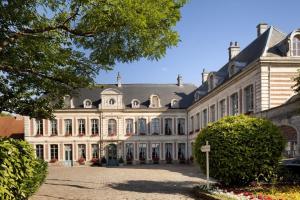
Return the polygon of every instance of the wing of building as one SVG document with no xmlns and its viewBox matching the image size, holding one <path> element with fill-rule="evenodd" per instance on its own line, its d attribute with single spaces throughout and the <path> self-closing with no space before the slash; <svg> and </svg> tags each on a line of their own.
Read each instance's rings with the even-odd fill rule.
<svg viewBox="0 0 300 200">
<path fill-rule="evenodd" d="M 294 79 L 298 74 L 300 67 L 300 33 L 299 29 L 287 35 L 275 27 L 260 23 L 257 27 L 257 38 L 242 50 L 237 42 L 231 42 L 228 51 L 228 62 L 217 71 L 209 72 L 203 70 L 202 77 L 202 84 L 198 87 L 191 84 L 183 84 L 181 76 L 177 76 L 177 84 L 122 84 L 120 75 L 118 74 L 116 84 L 97 85 L 93 88 L 83 88 L 70 95 L 65 96 L 65 109 L 55 111 L 56 120 L 33 119 L 25 118 L 25 139 L 34 145 L 38 156 L 48 161 L 68 165 L 92 161 L 105 157 L 111 165 L 116 164 L 120 156 L 127 162 L 133 163 L 146 162 L 184 162 L 191 158 L 193 141 L 201 129 L 205 127 L 209 122 L 213 122 L 227 115 L 248 114 L 257 114 L 283 104 L 294 95 L 292 87 L 295 83 Z M 297 140 L 293 142 L 295 153 L 299 153 L 299 145 L 300 120 L 299 126 L 295 128 L 298 133 Z"/>
</svg>

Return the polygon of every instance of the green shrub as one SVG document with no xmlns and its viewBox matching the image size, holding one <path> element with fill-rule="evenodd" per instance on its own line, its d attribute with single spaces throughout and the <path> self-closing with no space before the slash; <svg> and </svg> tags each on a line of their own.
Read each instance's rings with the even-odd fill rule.
<svg viewBox="0 0 300 200">
<path fill-rule="evenodd" d="M 205 144 L 207 140 L 211 146 L 210 159 L 210 175 L 222 183 L 228 185 L 245 185 L 252 181 L 261 181 L 259 180 L 269 181 L 276 171 L 285 143 L 282 135 L 279 129 L 268 120 L 241 115 L 239 116 L 229 116 L 209 125 L 200 132 L 196 139 L 194 149 L 194 155 L 202 170 L 206 170 L 206 160 L 205 153 L 201 152 L 201 146 Z"/>
<path fill-rule="evenodd" d="M 0 195 L 2 199 L 26 199 L 36 191 L 45 179 L 47 172 L 47 163 L 35 158 L 34 150 L 28 142 L 20 140 L 9 139 L 5 138 L 1 138 L 0 141 Z"/>
</svg>

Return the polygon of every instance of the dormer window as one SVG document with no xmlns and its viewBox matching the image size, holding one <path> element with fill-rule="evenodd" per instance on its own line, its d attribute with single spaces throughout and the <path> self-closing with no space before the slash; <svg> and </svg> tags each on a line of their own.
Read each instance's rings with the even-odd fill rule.
<svg viewBox="0 0 300 200">
<path fill-rule="evenodd" d="M 196 91 L 194 95 L 194 100 L 197 101 L 200 99 L 200 92 L 198 91 Z"/>
<path fill-rule="evenodd" d="M 236 70 L 235 71 L 235 66 L 236 65 L 232 64 L 230 65 L 228 71 L 229 69 L 229 75 L 230 77 L 234 75 Z"/>
<path fill-rule="evenodd" d="M 84 107 L 85 108 L 92 108 L 92 101 L 89 99 L 86 99 L 86 101 L 85 99 L 83 103 Z"/>
<path fill-rule="evenodd" d="M 114 100 L 116 99 L 111 98 L 109 101 L 109 105 L 114 105 L 116 101 Z"/>
<path fill-rule="evenodd" d="M 71 96 L 70 95 L 66 95 L 64 98 L 64 108 L 71 108 Z"/>
<path fill-rule="evenodd" d="M 214 74 L 211 73 L 209 76 L 208 83 L 208 89 L 209 91 L 213 89 L 215 86 L 215 79 Z"/>
<path fill-rule="evenodd" d="M 132 108 L 139 108 L 140 106 L 140 101 L 136 99 L 133 99 L 131 103 Z"/>
<path fill-rule="evenodd" d="M 296 35 L 295 35 L 292 40 L 292 55 L 295 56 L 300 56 L 300 34 Z"/>
<path fill-rule="evenodd" d="M 150 106 L 149 107 L 153 108 L 157 108 L 161 107 L 160 104 L 160 98 L 156 95 L 151 95 L 150 98 Z"/>
<path fill-rule="evenodd" d="M 177 99 L 173 99 L 171 102 L 171 107 L 174 108 L 178 108 L 179 107 L 179 103 Z"/>
</svg>

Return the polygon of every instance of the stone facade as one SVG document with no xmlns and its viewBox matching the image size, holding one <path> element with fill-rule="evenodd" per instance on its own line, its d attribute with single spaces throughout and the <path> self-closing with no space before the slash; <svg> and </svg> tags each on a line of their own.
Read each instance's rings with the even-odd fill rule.
<svg viewBox="0 0 300 200">
<path fill-rule="evenodd" d="M 38 156 L 43 158 L 47 161 L 69 165 L 87 162 L 104 157 L 112 164 L 121 157 L 131 163 L 146 163 L 185 162 L 189 160 L 192 155 L 192 145 L 199 131 L 209 123 L 217 120 L 227 115 L 250 114 L 269 118 L 279 125 L 291 125 L 297 133 L 296 139 L 289 135 L 291 146 L 296 147 L 294 155 L 299 155 L 300 129 L 296 124 L 300 124 L 298 115 L 287 118 L 283 116 L 273 118 L 269 113 L 283 104 L 295 94 L 291 87 L 295 84 L 294 79 L 298 74 L 300 67 L 300 37 L 300 31 L 293 31 L 292 34 L 286 35 L 274 27 L 264 24 L 257 26 L 258 37 L 241 52 L 238 42 L 231 43 L 229 49 L 229 61 L 216 72 L 208 72 L 204 70 L 202 76 L 203 80 L 201 85 L 197 87 L 191 84 L 183 84 L 181 75 L 177 79 L 177 84 L 122 84 L 120 73 L 117 78 L 117 84 L 100 85 L 92 89 L 82 89 L 78 91 L 79 95 L 65 96 L 65 109 L 55 111 L 55 121 L 25 118 L 25 139 L 34 145 Z M 286 134 L 293 135 L 289 129 L 282 127 Z"/>
</svg>

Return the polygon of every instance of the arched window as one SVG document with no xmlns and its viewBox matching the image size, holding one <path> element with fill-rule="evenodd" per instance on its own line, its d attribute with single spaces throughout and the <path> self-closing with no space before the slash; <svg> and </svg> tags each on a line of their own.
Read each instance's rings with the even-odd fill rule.
<svg viewBox="0 0 300 200">
<path fill-rule="evenodd" d="M 139 108 L 140 106 L 140 104 L 139 100 L 135 99 L 133 99 L 131 103 L 132 108 Z"/>
<path fill-rule="evenodd" d="M 173 99 L 171 102 L 171 107 L 174 108 L 178 108 L 179 107 L 179 103 L 177 99 Z"/>
<path fill-rule="evenodd" d="M 200 99 L 200 92 L 198 91 L 196 91 L 194 95 L 194 100 L 197 101 Z"/>
<path fill-rule="evenodd" d="M 214 87 L 214 76 L 211 74 L 209 78 L 209 90 L 212 90 Z"/>
<path fill-rule="evenodd" d="M 292 44 L 292 55 L 295 56 L 300 56 L 300 35 L 296 35 L 293 37 Z"/>
<path fill-rule="evenodd" d="M 116 101 L 114 100 L 116 99 L 111 98 L 109 101 L 109 105 L 114 105 Z"/>
<path fill-rule="evenodd" d="M 91 108 L 92 106 L 92 101 L 90 99 L 86 99 L 86 101 L 85 99 L 83 103 L 84 107 L 85 108 Z"/>
<path fill-rule="evenodd" d="M 148 106 L 152 108 L 156 108 L 160 107 L 160 100 L 158 96 L 156 95 L 151 95 L 150 98 L 150 106 Z"/>
<path fill-rule="evenodd" d="M 108 134 L 109 136 L 113 136 L 116 135 L 117 129 L 117 123 L 115 119 L 109 119 L 108 122 Z"/>
</svg>

